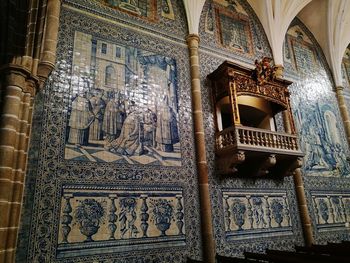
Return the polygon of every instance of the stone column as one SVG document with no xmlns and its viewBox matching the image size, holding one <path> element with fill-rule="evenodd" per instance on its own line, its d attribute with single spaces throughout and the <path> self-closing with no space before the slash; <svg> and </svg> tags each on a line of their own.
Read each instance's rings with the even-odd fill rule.
<svg viewBox="0 0 350 263">
<path fill-rule="evenodd" d="M 307 202 L 305 194 L 304 186 L 301 169 L 297 168 L 294 172 L 293 175 L 295 190 L 297 197 L 298 207 L 300 215 L 301 224 L 303 229 L 304 238 L 306 246 L 311 246 L 314 241 L 312 230 L 311 222 L 309 212 L 307 208 Z M 283 121 L 284 127 L 285 132 L 291 134 L 295 134 L 294 122 L 291 110 L 288 101 L 288 108 L 282 112 Z"/>
<path fill-rule="evenodd" d="M 306 246 L 311 246 L 314 241 L 313 237 L 311 221 L 308 210 L 303 181 L 302 176 L 302 172 L 300 168 L 298 168 L 294 171 L 293 176 L 298 205 L 299 212 L 302 225 L 303 233 Z M 295 133 L 293 130 L 293 122 L 289 106 L 288 109 L 283 112 L 283 120 L 284 124 L 285 132 L 291 134 Z"/>
<path fill-rule="evenodd" d="M 41 81 L 41 86 L 45 82 L 48 76 L 52 70 L 55 66 L 56 54 L 57 36 L 59 24 L 59 20 L 61 0 L 47 0 L 47 11 L 46 19 L 47 17 L 45 32 L 45 37 L 42 42 L 42 51 L 40 60 L 38 65 L 37 74 Z"/>
<path fill-rule="evenodd" d="M 203 125 L 203 118 L 201 96 L 200 75 L 198 51 L 199 41 L 199 36 L 195 34 L 191 34 L 186 38 L 189 50 L 190 62 L 191 84 L 192 105 L 194 126 L 196 157 L 198 175 L 200 202 L 201 225 L 203 248 L 203 257 L 207 263 L 215 263 L 215 245 L 213 233 L 212 219 L 210 199 L 208 177 L 208 169 L 206 157 L 204 126 Z"/>
<path fill-rule="evenodd" d="M 345 131 L 348 144 L 350 145 L 350 121 L 349 114 L 345 101 L 343 94 L 343 90 L 344 88 L 340 86 L 337 86 L 335 90 L 336 91 L 336 95 L 338 102 L 339 107 L 341 115 L 343 120 Z"/>
<path fill-rule="evenodd" d="M 15 255 L 23 195 L 26 168 L 34 98 L 37 89 L 43 85 L 54 66 L 56 58 L 56 49 L 61 0 L 48 0 L 43 2 L 32 1 L 27 5 L 23 5 L 23 9 L 12 8 L 7 21 L 17 20 L 18 24 L 8 22 L 4 27 L 11 32 L 17 30 L 17 35 L 24 36 L 15 38 L 10 41 L 3 39 L 8 53 L 0 66 L 0 191 L 0 263 L 14 263 Z M 26 19 L 18 19 L 24 14 L 28 14 Z M 37 16 L 39 8 L 41 16 Z M 16 47 L 25 47 L 23 53 L 21 48 Z M 35 38 L 35 48 L 32 46 Z M 28 24 L 21 24 L 24 20 Z"/>
<path fill-rule="evenodd" d="M 305 242 L 306 246 L 311 246 L 314 242 L 311 221 L 308 210 L 303 181 L 302 177 L 302 173 L 300 168 L 296 169 L 293 176 L 294 180 L 295 189 L 297 197 L 298 205 L 303 232 Z"/>
<path fill-rule="evenodd" d="M 32 99 L 35 93 L 35 86 L 39 83 L 38 79 L 33 76 L 22 67 L 13 65 L 1 70 L 1 74 L 4 78 L 1 80 L 2 94 L 2 99 L 0 113 L 0 215 L 0 262 L 14 262 L 14 259 L 22 200 L 24 184 L 24 176 L 26 167 L 28 143 L 29 139 L 32 114 Z"/>
</svg>

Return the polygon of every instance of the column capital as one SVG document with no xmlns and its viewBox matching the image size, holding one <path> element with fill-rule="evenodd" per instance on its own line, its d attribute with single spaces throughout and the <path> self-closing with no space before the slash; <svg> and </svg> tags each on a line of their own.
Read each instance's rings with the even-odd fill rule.
<svg viewBox="0 0 350 263">
<path fill-rule="evenodd" d="M 39 78 L 33 75 L 30 71 L 30 70 L 25 67 L 21 65 L 13 64 L 6 64 L 0 67 L 0 72 L 2 76 L 1 81 L 2 81 L 4 85 L 1 85 L 3 88 L 9 86 L 9 85 L 14 86 L 21 88 L 24 93 L 30 93 L 32 97 L 33 96 L 35 95 L 37 90 L 39 86 Z"/>
<path fill-rule="evenodd" d="M 37 72 L 38 78 L 40 81 L 38 88 L 42 89 L 48 77 L 52 71 L 55 67 L 56 66 L 52 63 L 48 61 L 42 61 L 44 62 L 39 62 L 38 68 Z"/>
<path fill-rule="evenodd" d="M 274 69 L 274 74 L 276 78 L 282 78 L 283 76 L 284 69 L 283 65 L 279 64 L 278 64 L 276 65 L 275 65 L 273 69 Z"/>
<path fill-rule="evenodd" d="M 336 86 L 335 89 L 336 93 L 338 91 L 343 91 L 344 89 L 344 87 L 342 86 Z"/>
<path fill-rule="evenodd" d="M 194 41 L 196 41 L 198 43 L 200 42 L 200 38 L 198 34 L 190 34 L 186 37 L 186 41 L 188 45 L 189 44 Z"/>
</svg>

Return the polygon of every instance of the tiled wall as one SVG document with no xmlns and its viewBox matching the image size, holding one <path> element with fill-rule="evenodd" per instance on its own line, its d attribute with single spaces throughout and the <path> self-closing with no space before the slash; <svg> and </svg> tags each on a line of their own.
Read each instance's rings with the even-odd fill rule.
<svg viewBox="0 0 350 263">
<path fill-rule="evenodd" d="M 260 59 L 264 56 L 272 56 L 271 51 L 261 25 L 249 5 L 244 1 L 234 1 L 235 4 L 229 5 L 227 1 L 206 2 L 201 17 L 200 30 L 201 44 L 200 49 L 202 100 L 206 132 L 207 154 L 210 174 L 212 211 L 216 244 L 216 252 L 221 255 L 235 256 L 240 255 L 245 251 L 264 251 L 265 248 L 290 249 L 296 244 L 302 244 L 303 240 L 292 178 L 269 179 L 255 178 L 249 178 L 248 174 L 246 178 L 223 177 L 215 173 L 215 132 L 211 88 L 207 75 L 211 73 L 225 60 L 253 65 L 256 58 Z M 243 32 L 248 26 L 250 32 L 247 36 L 236 39 L 235 29 L 222 31 L 222 24 L 221 19 L 228 17 L 233 25 Z M 214 22 L 212 30 L 208 30 L 208 25 L 212 18 Z M 279 127 L 283 124 L 280 118 L 275 121 Z M 276 221 L 277 216 L 281 220 L 281 226 Z M 249 48 L 244 48 L 245 44 Z M 240 228 L 237 224 L 242 224 Z"/>
<path fill-rule="evenodd" d="M 185 14 L 181 1 L 138 1 L 149 4 L 133 6 L 133 1 L 123 4 L 118 1 L 65 1 L 61 10 L 57 66 L 43 92 L 37 99 L 28 178 L 26 196 L 23 221 L 17 256 L 19 262 L 182 262 L 186 257 L 199 258 L 201 253 L 198 188 L 193 143 L 188 50 L 185 41 Z"/>
<path fill-rule="evenodd" d="M 200 258 L 201 242 L 198 191 L 191 112 L 189 61 L 185 37 L 187 33 L 184 9 L 181 1 L 159 0 L 140 1 L 138 8 L 130 2 L 95 0 L 65 0 L 61 13 L 57 68 L 52 74 L 44 91 L 37 96 L 35 110 L 21 231 L 16 262 L 184 262 L 186 257 Z M 255 59 L 272 55 L 262 27 L 250 6 L 243 0 L 232 1 L 215 0 L 205 2 L 200 24 L 200 61 L 202 96 L 214 231 L 217 253 L 223 255 L 239 255 L 244 251 L 262 251 L 266 248 L 290 249 L 296 244 L 303 244 L 302 232 L 292 178 L 269 179 L 221 177 L 215 173 L 214 125 L 211 89 L 207 76 L 225 60 L 253 65 Z M 344 157 L 349 155 L 331 78 L 320 50 L 313 38 L 299 21 L 295 19 L 289 31 L 285 43 L 285 75 L 296 83 L 291 86 L 293 110 L 306 160 L 303 169 L 307 199 L 317 242 L 348 238 L 345 223 L 349 216 L 348 212 L 349 166 Z M 277 126 L 282 131 L 282 119 L 276 118 Z"/>
<path fill-rule="evenodd" d="M 334 90 L 335 87 L 324 56 L 316 41 L 306 28 L 299 20 L 295 19 L 288 30 L 285 42 L 284 63 L 286 69 L 286 75 L 295 81 L 290 87 L 291 94 L 291 103 L 297 128 L 299 132 L 301 146 L 305 155 L 303 168 L 304 183 L 310 215 L 312 220 L 316 242 L 334 241 L 344 239 L 349 239 L 350 230 L 346 223 L 344 207 L 338 208 L 334 202 L 341 200 L 339 196 L 349 194 L 350 173 L 349 156 L 349 150 Z M 332 217 L 331 209 L 339 211 L 345 216 L 341 219 Z M 323 219 L 327 213 L 330 215 L 328 220 Z M 327 200 L 321 197 L 329 196 L 333 198 Z"/>
</svg>

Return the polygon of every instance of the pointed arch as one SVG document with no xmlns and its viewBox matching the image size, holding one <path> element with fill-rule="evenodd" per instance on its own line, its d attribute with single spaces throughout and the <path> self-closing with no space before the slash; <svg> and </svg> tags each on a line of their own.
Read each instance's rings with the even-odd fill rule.
<svg viewBox="0 0 350 263">
<path fill-rule="evenodd" d="M 320 1 L 313 1 L 297 15 L 313 34 L 321 47 L 325 55 L 330 68 L 331 69 L 336 86 L 342 86 L 341 65 L 343 56 L 347 46 L 350 42 L 350 17 L 346 14 L 350 14 L 350 2 L 346 0 L 324 0 Z"/>
<path fill-rule="evenodd" d="M 346 0 L 334 0 L 328 2 L 328 35 L 329 55 L 330 53 L 329 61 L 333 74 L 336 86 L 342 86 L 341 64 L 343 56 L 347 47 L 350 42 L 350 16 L 348 15 L 350 12 L 350 2 Z"/>
<path fill-rule="evenodd" d="M 194 34 L 198 35 L 200 18 L 204 4 L 206 0 L 198 0 L 194 1 L 192 0 L 183 0 L 184 5 L 186 13 L 188 28 L 189 35 L 190 34 Z"/>
<path fill-rule="evenodd" d="M 293 1 L 283 0 L 265 0 L 261 1 L 251 0 L 247 0 L 257 15 L 264 29 L 272 50 L 273 55 L 274 59 L 276 65 L 283 65 L 283 46 L 284 38 L 290 24 L 295 17 L 311 0 L 297 0 Z"/>
</svg>

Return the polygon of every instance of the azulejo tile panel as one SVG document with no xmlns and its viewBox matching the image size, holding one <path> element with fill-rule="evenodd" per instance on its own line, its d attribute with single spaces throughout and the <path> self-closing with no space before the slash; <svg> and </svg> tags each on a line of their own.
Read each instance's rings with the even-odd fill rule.
<svg viewBox="0 0 350 263">
<path fill-rule="evenodd" d="M 324 191 L 312 191 L 311 194 L 313 202 L 312 204 L 315 212 L 316 220 L 316 224 L 317 230 L 321 232 L 324 231 L 344 229 L 344 227 L 348 227 L 350 216 L 350 193 L 330 192 L 328 193 Z"/>
<path fill-rule="evenodd" d="M 252 54 L 253 53 L 251 33 L 249 22 L 249 18 L 247 14 L 242 8 L 240 13 L 236 9 L 237 4 L 235 5 L 231 5 L 225 8 L 216 7 L 216 19 L 217 27 L 219 30 L 219 41 L 224 47 L 238 51 L 244 53 Z"/>
<path fill-rule="evenodd" d="M 293 235 L 290 218 L 290 210 L 286 193 L 284 192 L 277 192 L 273 190 L 269 191 L 254 191 L 249 192 L 235 191 L 231 189 L 222 189 L 223 199 L 223 204 L 225 216 L 225 227 L 226 239 L 229 241 L 233 241 L 239 239 L 250 239 L 252 234 L 256 237 L 270 235 Z"/>
<path fill-rule="evenodd" d="M 303 26 L 296 21 L 290 28 L 287 33 L 286 42 L 288 45 L 285 49 L 285 59 L 289 57 L 294 57 L 290 60 L 286 59 L 286 64 L 292 63 L 294 74 L 295 80 L 294 84 L 290 86 L 291 96 L 291 104 L 297 128 L 299 134 L 300 144 L 305 155 L 303 170 L 305 175 L 320 176 L 334 176 L 341 177 L 350 175 L 350 165 L 347 159 L 349 150 L 345 139 L 344 128 L 342 124 L 341 119 L 330 76 L 325 63 L 321 59 L 322 57 L 318 48 Z"/>
<path fill-rule="evenodd" d="M 67 136 L 65 151 L 65 159 L 80 161 L 104 162 L 174 166 L 181 166 L 181 154 L 178 124 L 179 115 L 178 104 L 176 59 L 141 49 L 105 40 L 76 30 L 74 38 L 73 61 L 70 88 L 70 94 L 71 102 L 68 107 L 68 116 L 66 132 Z"/>
<path fill-rule="evenodd" d="M 303 171 L 303 175 L 312 175 L 304 177 L 304 184 L 309 213 L 313 223 L 313 234 L 317 243 L 336 242 L 349 239 L 348 231 L 343 222 L 331 221 L 329 214 L 328 224 L 323 220 L 319 210 L 320 203 L 324 211 L 331 210 L 331 202 L 324 196 L 341 196 L 346 193 L 350 183 L 348 177 L 350 173 L 348 160 L 349 152 L 344 130 L 333 88 L 332 78 L 325 57 L 313 36 L 299 20 L 295 19 L 292 23 L 285 40 L 284 57 L 285 74 L 288 78 L 293 79 L 294 83 L 290 88 L 291 94 L 291 103 L 302 148 L 305 153 Z M 308 66 L 302 67 L 303 63 Z M 325 217 L 327 213 L 323 212 Z"/>
<path fill-rule="evenodd" d="M 28 182 L 35 182 L 35 189 L 31 188 L 33 197 L 25 203 L 26 215 L 30 217 L 30 223 L 21 228 L 21 233 L 30 233 L 19 252 L 22 262 L 182 262 L 187 257 L 200 258 L 201 249 L 198 189 L 194 157 L 190 94 L 190 89 L 184 88 L 190 86 L 187 47 L 168 38 L 159 38 L 152 32 L 143 32 L 138 28 L 134 30 L 128 27 L 88 15 L 65 4 L 61 11 L 57 66 L 51 75 L 43 92 L 42 100 L 43 110 L 36 112 L 41 119 L 40 125 L 33 128 L 39 136 L 40 144 L 36 145 L 38 155 L 30 162 L 29 167 L 38 167 L 30 173 Z M 172 84 L 176 84 L 177 126 L 180 141 L 173 145 L 173 152 L 162 149 L 169 161 L 174 152 L 183 158 L 181 166 L 172 159 L 167 166 L 161 166 L 149 157 L 127 156 L 133 163 L 121 161 L 126 159 L 111 151 L 106 150 L 88 136 L 86 146 L 83 135 L 81 141 L 73 143 L 69 141 L 73 103 L 79 97 L 75 110 L 89 103 L 94 95 L 110 93 L 116 103 L 125 99 L 112 87 L 121 83 L 133 63 L 143 72 L 141 64 L 147 65 L 152 60 L 156 64 L 163 60 L 163 66 L 150 67 L 149 76 L 154 76 L 175 94 L 175 89 L 169 88 Z M 154 213 L 157 206 L 172 207 L 173 218 L 162 237 L 162 231 L 158 229 Z M 96 42 L 96 64 L 105 62 L 102 72 L 95 72 L 101 76 L 98 89 L 92 90 L 91 71 L 91 53 Z M 82 232 L 80 228 L 86 225 L 88 221 L 77 215 L 77 210 L 101 210 L 105 211 L 92 221 L 96 224 L 88 227 Z M 147 53 L 142 63 L 141 58 L 127 60 L 131 48 L 135 54 Z M 182 235 L 179 229 L 180 223 L 178 217 L 183 217 Z M 117 227 L 112 241 L 111 236 L 112 224 Z M 108 52 L 108 57 L 97 56 L 97 52 Z M 85 78 L 75 78 L 74 74 L 86 74 Z M 86 116 L 82 114 L 74 120 L 83 121 Z M 84 234 L 97 229 L 97 232 L 89 237 Z M 114 199 L 115 211 L 112 216 L 112 196 Z M 182 212 L 179 211 L 179 199 L 181 195 Z M 94 118 L 102 114 L 96 109 Z M 114 67 L 116 73 L 109 69 L 110 64 Z M 172 69 L 166 66 L 168 62 L 172 63 Z M 130 104 L 141 103 L 141 99 Z M 147 104 L 149 100 L 143 98 L 143 102 Z M 148 210 L 143 205 L 145 199 Z M 148 230 L 143 230 L 147 222 Z M 80 55 L 75 54 L 78 47 Z M 130 64 L 126 70 L 125 62 Z M 94 100 L 94 105 L 101 105 Z M 72 252 L 73 257 L 66 256 Z"/>
<path fill-rule="evenodd" d="M 183 41 L 188 31 L 185 10 L 182 1 L 168 0 L 133 0 L 129 1 L 111 0 L 63 0 L 67 7 L 68 6 L 79 10 L 88 12 L 88 15 L 94 17 L 102 17 L 111 21 L 114 23 L 119 23 L 150 32 L 160 35 L 169 39 L 175 39 L 178 41 Z"/>
<path fill-rule="evenodd" d="M 123 252 L 137 250 L 145 250 L 156 247 L 161 248 L 173 247 L 186 245 L 183 197 L 183 192 L 181 187 L 152 186 L 148 187 L 142 186 L 135 187 L 129 186 L 98 186 L 76 185 L 63 185 L 61 203 L 57 253 L 57 258 L 70 257 L 100 253 Z"/>
<path fill-rule="evenodd" d="M 273 57 L 264 31 L 258 19 L 249 4 L 244 0 L 224 1 L 226 0 L 215 0 L 213 1 L 206 1 L 201 15 L 199 33 L 201 40 L 201 46 L 202 50 L 220 56 L 224 59 L 228 59 L 239 61 L 246 63 L 253 64 L 255 59 L 266 56 Z"/>
<path fill-rule="evenodd" d="M 151 21 L 156 19 L 156 11 L 157 9 L 156 4 L 156 0 L 132 0 L 127 1 L 109 0 L 98 0 L 95 2 L 99 2 L 106 6 L 123 11 L 129 13 L 133 15 L 142 17 L 149 18 Z"/>
</svg>

